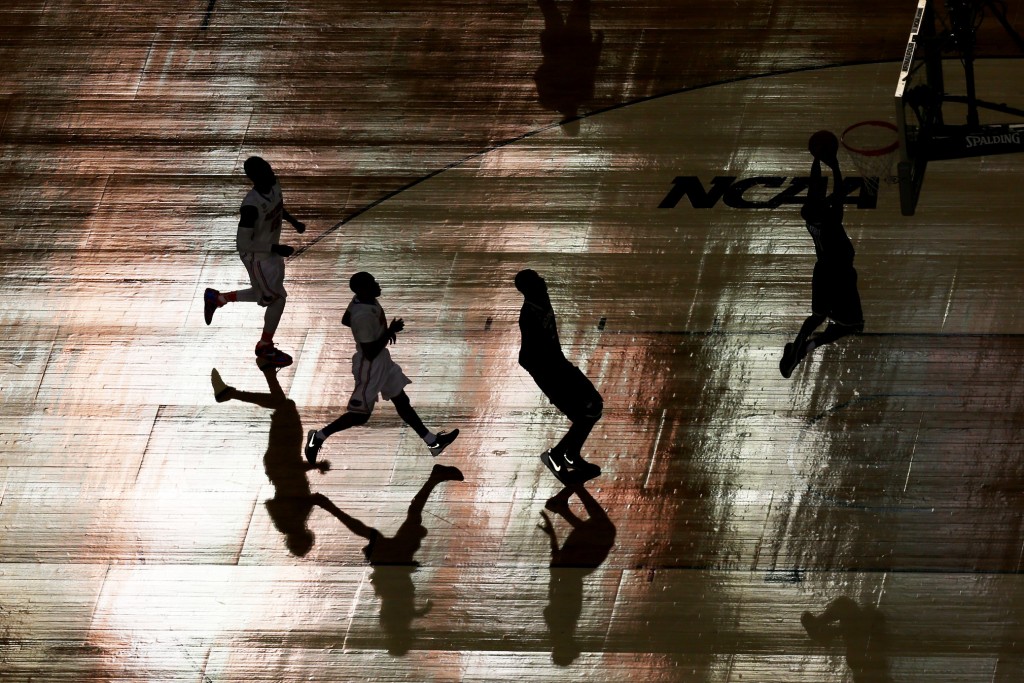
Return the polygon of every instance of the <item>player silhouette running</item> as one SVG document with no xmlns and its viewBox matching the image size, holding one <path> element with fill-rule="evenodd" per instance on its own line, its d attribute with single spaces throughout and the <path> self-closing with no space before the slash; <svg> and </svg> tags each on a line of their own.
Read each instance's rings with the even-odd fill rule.
<svg viewBox="0 0 1024 683">
<path fill-rule="evenodd" d="M 806 318 L 794 341 L 786 344 L 779 367 L 783 377 L 789 378 L 797 365 L 816 348 L 833 342 L 845 336 L 863 331 L 864 321 L 860 298 L 857 287 L 857 273 L 853 266 L 854 248 L 843 226 L 843 179 L 836 154 L 839 145 L 834 136 L 828 137 L 818 133 L 812 139 L 824 137 L 826 142 L 811 143 L 812 152 L 815 156 L 811 170 L 810 188 L 801 215 L 814 242 L 817 259 L 813 270 L 811 315 Z M 827 180 L 822 176 L 821 165 L 822 161 L 831 168 L 833 177 L 833 193 L 826 195 Z M 830 324 L 819 334 L 810 336 L 826 319 Z"/>
<path fill-rule="evenodd" d="M 308 520 L 314 506 L 320 504 L 321 497 L 311 492 L 307 474 L 310 470 L 317 469 L 324 473 L 330 468 L 326 461 L 316 464 L 307 464 L 300 453 L 300 440 L 302 436 L 302 424 L 295 402 L 287 397 L 280 384 L 275 368 L 267 367 L 263 371 L 270 393 L 262 393 L 243 391 L 225 383 L 216 369 L 210 371 L 215 400 L 219 403 L 233 400 L 245 402 L 272 410 L 272 414 L 267 449 L 263 460 L 266 474 L 274 488 L 274 496 L 264 503 L 273 524 L 284 535 L 286 546 L 293 555 L 305 556 L 313 547 L 315 535 L 308 527 Z"/>
<path fill-rule="evenodd" d="M 413 620 L 429 613 L 432 608 L 430 599 L 421 607 L 416 607 L 416 591 L 412 576 L 421 564 L 414 558 L 429 530 L 423 525 L 423 512 L 429 497 L 436 486 L 446 481 L 459 482 L 465 480 L 462 472 L 456 467 L 435 464 L 427 480 L 413 499 L 408 509 L 406 518 L 394 535 L 389 537 L 343 511 L 321 494 L 315 494 L 319 505 L 338 519 L 353 533 L 367 540 L 367 545 L 361 550 L 373 569 L 369 580 L 380 602 L 380 621 L 389 653 L 398 656 L 406 654 L 414 644 L 416 634 L 412 626 Z"/>
<path fill-rule="evenodd" d="M 248 157 L 244 164 L 245 175 L 253 182 L 253 187 L 244 198 L 241 207 L 236 242 L 240 257 L 249 275 L 251 286 L 247 289 L 223 293 L 208 287 L 204 293 L 204 314 L 206 325 L 210 324 L 217 309 L 233 301 L 256 302 L 265 309 L 263 334 L 255 349 L 257 364 L 261 369 L 286 367 L 292 363 L 292 357 L 275 347 L 272 339 L 282 317 L 287 295 L 283 285 L 285 272 L 284 258 L 294 253 L 294 248 L 280 243 L 282 219 L 287 220 L 299 234 L 305 232 L 305 225 L 292 216 L 285 210 L 280 186 L 270 164 L 260 157 Z"/>
<path fill-rule="evenodd" d="M 431 454 L 437 456 L 458 437 L 459 430 L 434 434 L 426 428 L 413 408 L 403 388 L 411 382 L 391 358 L 387 345 L 397 342 L 397 336 L 405 327 L 401 317 L 388 324 L 383 310 L 377 299 L 382 291 L 374 276 L 366 272 L 358 272 L 350 278 L 350 287 L 355 294 L 342 319 L 342 323 L 350 328 L 358 348 L 352 358 L 352 370 L 355 380 L 355 387 L 347 406 L 347 411 L 333 422 L 320 430 L 309 430 L 305 445 L 305 456 L 310 463 L 314 463 L 320 449 L 327 438 L 340 431 L 364 424 L 368 421 L 378 396 L 391 401 L 399 415 L 426 444 Z"/>
<path fill-rule="evenodd" d="M 524 302 L 520 312 L 519 325 L 522 337 L 518 363 L 528 371 L 544 394 L 572 423 L 568 431 L 555 447 L 541 454 L 541 460 L 557 478 L 565 483 L 593 478 L 600 474 L 600 467 L 583 459 L 580 450 L 603 412 L 603 399 L 592 383 L 579 369 L 565 358 L 560 344 L 555 317 L 544 279 L 532 269 L 519 271 L 515 278 L 515 287 L 524 295 Z"/>
</svg>

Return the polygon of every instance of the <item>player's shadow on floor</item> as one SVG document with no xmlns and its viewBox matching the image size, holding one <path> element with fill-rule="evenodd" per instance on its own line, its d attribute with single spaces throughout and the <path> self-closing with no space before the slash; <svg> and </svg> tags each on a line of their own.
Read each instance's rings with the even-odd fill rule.
<svg viewBox="0 0 1024 683">
<path fill-rule="evenodd" d="M 809 612 L 802 614 L 801 622 L 811 639 L 822 645 L 829 645 L 840 638 L 845 646 L 847 661 L 854 683 L 892 683 L 893 679 L 889 676 L 887 651 L 888 641 L 884 616 L 881 611 L 869 605 L 860 607 L 850 597 L 842 596 L 830 602 L 822 614 L 816 616 Z"/>
<path fill-rule="evenodd" d="M 551 552 L 549 594 L 549 603 L 544 610 L 544 618 L 549 630 L 552 646 L 552 660 L 558 666 L 569 666 L 583 651 L 576 637 L 576 630 L 583 606 L 584 579 L 604 562 L 615 542 L 616 528 L 606 512 L 581 484 L 573 484 L 549 499 L 545 505 L 548 510 L 562 517 L 572 528 L 560 546 L 552 520 L 545 512 L 541 512 L 544 522 L 537 526 L 549 537 Z M 573 494 L 577 495 L 589 516 L 583 520 L 572 511 L 568 500 Z"/>
<path fill-rule="evenodd" d="M 594 99 L 596 75 L 603 43 L 603 31 L 592 32 L 590 20 L 590 0 L 572 0 L 567 16 L 563 18 L 555 0 L 537 0 L 544 17 L 544 29 L 540 35 L 542 62 L 534 75 L 539 102 L 544 108 L 561 113 L 564 123 L 562 130 L 567 135 L 572 136 L 577 134 L 579 127 L 578 116 L 580 108 Z"/>
<path fill-rule="evenodd" d="M 373 569 L 369 580 L 381 604 L 380 621 L 390 655 L 405 655 L 411 648 L 415 639 L 415 632 L 412 626 L 413 620 L 427 614 L 433 605 L 428 599 L 422 608 L 416 606 L 415 586 L 411 577 L 420 564 L 413 559 L 428 531 L 422 524 L 422 512 L 434 488 L 445 481 L 463 481 L 463 475 L 459 468 L 435 464 L 429 477 L 413 499 L 408 509 L 406 518 L 394 536 L 388 537 L 340 509 L 322 494 L 316 494 L 317 504 L 340 520 L 351 532 L 365 539 L 368 544 L 361 550 Z"/>
<path fill-rule="evenodd" d="M 211 377 L 216 400 L 220 402 L 235 400 L 249 403 L 273 410 L 267 448 L 263 461 L 267 477 L 274 487 L 274 497 L 264 502 L 273 524 L 285 537 L 285 545 L 294 556 L 304 556 L 313 548 L 314 534 L 306 525 L 313 506 L 318 504 L 318 498 L 312 494 L 307 476 L 308 470 L 317 469 L 325 473 L 331 465 L 326 460 L 310 466 L 303 456 L 303 428 L 296 404 L 285 395 L 273 367 L 263 371 L 270 393 L 241 391 L 225 384 L 216 369 L 212 370 Z"/>
</svg>

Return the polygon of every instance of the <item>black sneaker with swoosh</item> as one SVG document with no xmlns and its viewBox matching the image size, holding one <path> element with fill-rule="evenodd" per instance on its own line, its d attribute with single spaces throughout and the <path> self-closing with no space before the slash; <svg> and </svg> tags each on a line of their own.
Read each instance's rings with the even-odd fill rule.
<svg viewBox="0 0 1024 683">
<path fill-rule="evenodd" d="M 311 465 L 316 464 L 317 455 L 324 441 L 316 437 L 316 430 L 310 430 L 307 435 L 304 451 L 306 459 Z"/>
<path fill-rule="evenodd" d="M 541 454 L 540 458 L 542 462 L 552 473 L 558 480 L 564 484 L 568 483 L 571 479 L 567 466 L 563 459 L 562 463 L 556 462 L 556 458 L 553 458 L 550 449 Z"/>
<path fill-rule="evenodd" d="M 436 457 L 442 453 L 459 435 L 459 429 L 455 429 L 450 432 L 441 431 L 436 436 L 436 442 L 432 445 L 428 445 L 428 448 L 432 456 Z"/>
<path fill-rule="evenodd" d="M 574 466 L 574 473 L 580 482 L 589 480 L 600 476 L 601 472 L 601 467 L 591 462 L 585 461 L 581 458 L 578 458 Z"/>
</svg>

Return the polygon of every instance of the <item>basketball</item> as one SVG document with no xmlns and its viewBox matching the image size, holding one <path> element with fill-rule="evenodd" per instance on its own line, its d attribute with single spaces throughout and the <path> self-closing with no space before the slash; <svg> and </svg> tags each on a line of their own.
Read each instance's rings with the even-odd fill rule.
<svg viewBox="0 0 1024 683">
<path fill-rule="evenodd" d="M 819 130 L 810 136 L 808 143 L 808 150 L 814 158 L 818 159 L 829 160 L 836 158 L 839 147 L 839 140 L 833 133 L 827 130 Z"/>
</svg>

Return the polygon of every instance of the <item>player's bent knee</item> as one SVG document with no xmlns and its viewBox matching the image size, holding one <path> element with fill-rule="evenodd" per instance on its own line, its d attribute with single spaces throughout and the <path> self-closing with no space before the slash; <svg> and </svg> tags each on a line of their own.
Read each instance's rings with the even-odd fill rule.
<svg viewBox="0 0 1024 683">
<path fill-rule="evenodd" d="M 373 409 L 373 404 L 367 405 L 363 401 L 355 399 L 351 399 L 346 408 L 346 414 L 350 415 L 350 420 L 359 420 L 359 424 L 365 423 L 369 418 Z"/>
<path fill-rule="evenodd" d="M 280 294 L 263 294 L 257 303 L 262 307 L 270 307 L 278 304 L 283 307 L 286 301 L 287 295 L 285 292 Z"/>
<path fill-rule="evenodd" d="M 600 396 L 580 406 L 570 414 L 567 415 L 571 422 L 584 422 L 595 423 L 602 417 L 603 411 L 603 402 Z"/>
</svg>

